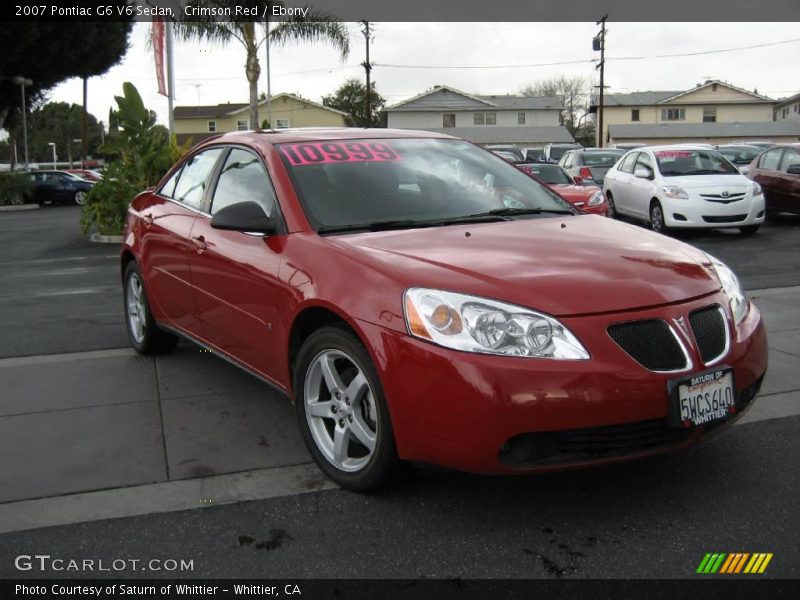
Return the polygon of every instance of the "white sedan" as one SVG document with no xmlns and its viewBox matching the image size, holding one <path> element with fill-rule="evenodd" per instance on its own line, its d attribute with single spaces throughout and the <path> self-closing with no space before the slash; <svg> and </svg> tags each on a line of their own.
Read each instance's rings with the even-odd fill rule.
<svg viewBox="0 0 800 600">
<path fill-rule="evenodd" d="M 671 228 L 737 228 L 744 234 L 754 234 L 763 222 L 765 213 L 764 197 L 760 186 L 742 175 L 736 167 L 715 150 L 696 146 L 675 145 L 671 146 L 651 146 L 632 150 L 622 157 L 605 176 L 604 189 L 609 208 L 609 216 L 624 215 L 649 222 L 654 231 L 665 233 Z"/>
</svg>

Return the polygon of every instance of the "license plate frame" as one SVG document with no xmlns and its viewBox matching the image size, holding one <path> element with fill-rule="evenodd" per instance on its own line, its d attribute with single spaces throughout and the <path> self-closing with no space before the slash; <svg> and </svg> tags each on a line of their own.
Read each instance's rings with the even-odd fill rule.
<svg viewBox="0 0 800 600">
<path fill-rule="evenodd" d="M 717 367 L 668 381 L 669 412 L 668 421 L 670 426 L 680 428 L 690 428 L 714 423 L 724 419 L 737 412 L 736 403 L 736 389 L 733 369 L 725 364 Z"/>
</svg>

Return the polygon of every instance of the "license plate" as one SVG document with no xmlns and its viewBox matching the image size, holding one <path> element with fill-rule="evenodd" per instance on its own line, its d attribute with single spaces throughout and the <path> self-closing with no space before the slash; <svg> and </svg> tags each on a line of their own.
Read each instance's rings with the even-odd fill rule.
<svg viewBox="0 0 800 600">
<path fill-rule="evenodd" d="M 691 376 L 677 382 L 677 416 L 682 426 L 686 427 L 705 424 L 724 418 L 729 414 L 735 412 L 735 392 L 732 369 L 726 368 L 713 370 Z"/>
</svg>

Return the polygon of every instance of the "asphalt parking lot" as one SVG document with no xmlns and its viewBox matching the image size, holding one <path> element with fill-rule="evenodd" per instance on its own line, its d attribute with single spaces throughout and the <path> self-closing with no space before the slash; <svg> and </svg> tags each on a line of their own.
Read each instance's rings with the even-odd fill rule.
<svg viewBox="0 0 800 600">
<path fill-rule="evenodd" d="M 15 571 L 13 556 L 45 550 L 54 555 L 149 556 L 195 559 L 194 578 L 279 575 L 283 577 L 689 577 L 706 551 L 774 552 L 769 577 L 800 577 L 800 548 L 797 544 L 800 440 L 800 217 L 771 220 L 753 237 L 731 232 L 682 234 L 679 239 L 712 253 L 734 268 L 765 316 L 770 338 L 770 369 L 759 401 L 738 425 L 702 446 L 677 455 L 596 470 L 541 476 L 491 479 L 428 469 L 419 470 L 402 485 L 367 497 L 336 489 L 317 472 L 301 442 L 290 403 L 249 376 L 191 344 L 182 343 L 174 353 L 156 359 L 139 357 L 129 349 L 123 323 L 116 246 L 91 244 L 78 231 L 79 210 L 72 206 L 0 215 L 0 312 L 3 316 L 0 347 L 0 577 L 53 575 Z"/>
</svg>

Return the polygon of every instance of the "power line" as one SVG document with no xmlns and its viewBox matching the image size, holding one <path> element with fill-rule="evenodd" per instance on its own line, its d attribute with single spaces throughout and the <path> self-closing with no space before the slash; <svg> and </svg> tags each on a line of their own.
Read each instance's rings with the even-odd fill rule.
<svg viewBox="0 0 800 600">
<path fill-rule="evenodd" d="M 593 59 L 588 60 L 580 60 L 525 64 L 483 65 L 416 65 L 402 64 L 374 63 L 375 66 L 387 68 L 439 69 L 506 69 L 583 64 L 597 62 Z M 606 57 L 605 61 L 623 61 L 670 58 L 715 54 L 769 47 L 791 43 L 800 42 L 800 38 L 731 48 L 660 55 L 613 57 Z"/>
</svg>

